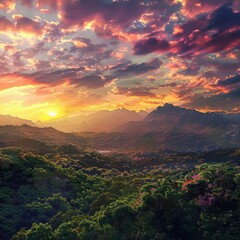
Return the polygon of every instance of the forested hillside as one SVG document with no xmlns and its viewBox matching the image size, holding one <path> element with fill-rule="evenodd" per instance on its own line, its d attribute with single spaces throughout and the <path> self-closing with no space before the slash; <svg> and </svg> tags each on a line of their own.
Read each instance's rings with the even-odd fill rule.
<svg viewBox="0 0 240 240">
<path fill-rule="evenodd" d="M 0 150 L 0 240 L 11 240 L 51 240 L 92 240 L 115 240 L 164 239 L 168 240 L 207 239 L 238 239 L 240 232 L 239 226 L 240 216 L 240 177 L 238 163 L 240 154 L 239 150 L 233 150 L 229 156 L 223 153 L 219 154 L 220 163 L 209 162 L 208 164 L 204 163 L 204 159 L 211 158 L 211 153 L 207 154 L 193 165 L 188 165 L 187 159 L 184 165 L 172 171 L 168 164 L 171 159 L 166 160 L 138 162 L 122 155 L 118 155 L 111 157 L 105 157 L 97 153 L 93 153 L 80 150 L 72 146 L 64 146 L 41 155 L 16 148 L 4 148 Z M 221 159 L 221 155 L 225 157 L 225 161 Z"/>
</svg>

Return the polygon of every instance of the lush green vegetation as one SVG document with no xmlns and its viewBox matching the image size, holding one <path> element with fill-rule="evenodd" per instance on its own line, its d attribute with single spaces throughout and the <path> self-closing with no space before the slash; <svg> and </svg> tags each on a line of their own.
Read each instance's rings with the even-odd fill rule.
<svg viewBox="0 0 240 240">
<path fill-rule="evenodd" d="M 123 156 L 105 157 L 98 154 L 81 151 L 71 146 L 64 146 L 40 155 L 15 148 L 0 149 L 0 239 L 27 240 L 108 240 L 144 240 L 157 239 L 175 240 L 214 239 L 231 240 L 238 239 L 240 234 L 240 176 L 238 167 L 236 163 L 198 164 L 204 162 L 202 158 L 191 167 L 176 168 L 169 172 L 167 168 L 163 169 L 163 161 L 143 162 L 139 163 Z M 239 151 L 234 151 L 235 159 L 239 158 Z"/>
</svg>

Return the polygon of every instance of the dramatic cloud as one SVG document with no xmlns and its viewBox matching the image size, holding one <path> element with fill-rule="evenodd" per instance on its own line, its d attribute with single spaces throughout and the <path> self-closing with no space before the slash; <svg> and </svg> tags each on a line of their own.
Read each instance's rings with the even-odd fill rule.
<svg viewBox="0 0 240 240">
<path fill-rule="evenodd" d="M 103 53 L 104 50 L 106 46 L 106 44 L 93 44 L 90 39 L 89 39 L 82 37 L 81 38 L 77 37 L 79 38 L 74 38 L 73 41 L 74 46 L 70 49 L 70 52 L 75 52 L 80 51 L 78 52 L 84 53 L 95 54 L 95 55 L 99 53 Z"/>
<path fill-rule="evenodd" d="M 15 1 L 13 0 L 0 0 L 0 9 L 7 10 L 5 11 L 10 11 L 14 10 L 15 6 Z"/>
<path fill-rule="evenodd" d="M 105 76 L 93 74 L 85 75 L 83 74 L 84 68 L 79 68 L 77 69 L 71 69 L 59 70 L 50 72 L 44 71 L 40 71 L 29 74 L 23 74 L 17 73 L 1 75 L 0 76 L 1 89 L 5 89 L 10 88 L 16 86 L 23 86 L 32 84 L 37 85 L 48 87 L 52 87 L 60 85 L 72 85 L 84 87 L 91 89 L 101 88 L 110 83 L 114 78 L 110 76 Z M 40 64 L 44 66 L 44 69 L 50 63 L 46 62 L 41 62 Z"/>
<path fill-rule="evenodd" d="M 169 40 L 161 39 L 154 37 L 149 38 L 138 41 L 134 46 L 134 53 L 138 55 L 142 54 L 146 54 L 154 52 L 165 53 L 163 52 L 168 52 L 172 54 L 179 54 L 183 56 L 187 56 L 213 53 L 235 48 L 239 46 L 240 42 L 240 30 L 239 26 L 240 22 L 240 13 L 234 13 L 231 3 L 227 3 L 217 9 L 213 12 L 206 18 L 201 17 L 195 20 L 189 20 L 188 22 L 181 25 L 176 25 L 174 28 L 173 36 L 170 37 Z"/>
<path fill-rule="evenodd" d="M 97 88 L 103 87 L 114 79 L 108 76 L 103 76 L 91 74 L 92 75 L 83 75 L 83 72 L 84 68 L 80 68 L 76 69 L 71 69 L 61 70 L 50 72 L 37 72 L 32 74 L 28 74 L 24 76 L 35 83 L 40 84 L 53 85 L 51 86 L 62 84 L 64 83 L 68 85 L 76 85 L 94 89 Z"/>
<path fill-rule="evenodd" d="M 60 10 L 61 21 L 62 27 L 69 30 L 72 26 L 78 26 L 82 28 L 89 28 L 95 31 L 95 33 L 102 37 L 114 38 L 122 40 L 131 40 L 135 39 L 135 35 L 151 34 L 151 32 L 162 27 L 167 24 L 172 15 L 179 9 L 179 4 L 171 0 L 161 0 L 157 1 L 149 0 L 127 0 L 129 1 L 121 0 L 116 1 L 108 0 L 94 0 L 90 1 L 86 0 L 79 0 L 73 1 L 61 0 L 58 5 Z"/>
<path fill-rule="evenodd" d="M 140 109 L 153 108 L 165 102 L 207 110 L 226 110 L 230 112 L 239 109 L 240 39 L 240 2 L 235 0 L 92 0 L 18 0 L 0 0 L 0 108 L 9 109 L 9 113 L 18 116 L 26 109 L 35 109 L 36 118 L 44 111 L 39 108 L 59 107 L 64 116 L 79 110 L 78 104 L 88 111 L 110 108 L 125 107 Z"/>
<path fill-rule="evenodd" d="M 35 19 L 35 20 L 25 17 L 19 14 L 16 14 L 12 16 L 13 20 L 10 20 L 8 19 L 4 16 L 0 16 L 0 31 L 4 32 L 7 34 L 11 33 L 11 32 L 16 34 L 17 33 L 23 33 L 32 34 L 36 36 L 38 35 L 42 35 L 43 33 L 44 27 L 46 26 L 46 22 L 40 20 Z"/>
<path fill-rule="evenodd" d="M 117 95 L 123 95 L 127 96 L 142 97 L 153 98 L 157 97 L 155 93 L 151 92 L 156 88 L 144 87 L 132 88 L 116 87 L 118 88 L 114 88 L 112 92 Z"/>
<path fill-rule="evenodd" d="M 136 43 L 134 47 L 134 53 L 138 55 L 145 54 L 153 52 L 165 52 L 169 50 L 170 50 L 170 45 L 168 41 L 164 40 L 159 40 L 153 37 L 151 38 L 142 40 Z"/>
<path fill-rule="evenodd" d="M 84 22 L 97 18 L 99 16 L 103 20 L 107 22 L 118 23 L 127 23 L 132 20 L 133 20 L 143 12 L 143 8 L 139 0 L 120 1 L 116 1 L 94 0 L 90 1 L 86 0 L 80 0 L 76 1 L 64 1 L 63 6 L 63 17 L 65 21 L 71 23 L 75 22 L 79 25 L 84 24 Z"/>
<path fill-rule="evenodd" d="M 238 76 L 230 77 L 230 78 L 218 81 L 217 85 L 218 84 L 220 86 L 227 86 L 231 85 L 238 84 L 240 83 L 240 75 L 236 75 Z"/>
<path fill-rule="evenodd" d="M 231 111 L 235 108 L 239 107 L 240 95 L 240 88 L 236 88 L 238 89 L 233 90 L 228 93 L 222 93 L 217 95 L 207 96 L 196 96 L 193 98 L 191 100 L 186 106 L 193 108 L 203 109 L 207 107 L 208 109 L 215 110 L 219 110 L 219 106 L 221 106 L 221 110 L 226 111 Z"/>
<path fill-rule="evenodd" d="M 159 69 L 159 67 L 164 63 L 157 58 L 153 58 L 155 59 L 150 59 L 149 61 L 145 63 L 135 64 L 125 64 L 127 65 L 121 64 L 116 66 L 111 69 L 117 69 L 113 72 L 118 76 L 119 77 L 127 75 L 140 75 L 154 70 Z"/>
<path fill-rule="evenodd" d="M 221 6 L 227 3 L 231 2 L 232 4 L 238 8 L 239 8 L 239 4 L 238 0 L 233 1 L 225 0 L 210 0 L 212 1 L 204 0 L 182 0 L 183 6 L 183 11 L 185 15 L 186 13 L 188 17 L 192 18 L 196 17 L 201 14 L 207 14 L 215 10 Z"/>
</svg>

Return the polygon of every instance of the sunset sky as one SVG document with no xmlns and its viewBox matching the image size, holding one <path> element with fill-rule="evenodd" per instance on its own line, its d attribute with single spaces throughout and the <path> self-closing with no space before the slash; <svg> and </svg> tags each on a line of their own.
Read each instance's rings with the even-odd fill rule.
<svg viewBox="0 0 240 240">
<path fill-rule="evenodd" d="M 88 113 L 104 109 L 111 110 L 124 107 L 131 110 L 152 109 L 167 102 L 180 106 L 206 111 L 217 111 L 240 112 L 240 66 L 239 62 L 240 52 L 240 1 L 218 0 L 35 0 L 0 0 L 0 114 L 17 116 L 22 118 L 45 121 L 83 113 Z"/>
</svg>

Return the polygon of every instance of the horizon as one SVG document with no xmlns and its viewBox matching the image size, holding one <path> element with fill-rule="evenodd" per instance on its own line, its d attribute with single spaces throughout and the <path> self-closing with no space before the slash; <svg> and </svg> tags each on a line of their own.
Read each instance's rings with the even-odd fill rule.
<svg viewBox="0 0 240 240">
<path fill-rule="evenodd" d="M 0 78 L 0 106 L 2 115 L 9 115 L 34 121 L 42 121 L 46 122 L 85 113 L 91 113 L 103 110 L 112 110 L 122 108 L 137 111 L 156 108 L 167 102 L 177 106 L 193 109 L 204 112 L 217 112 L 240 113 L 239 103 L 240 89 L 239 60 L 240 52 L 238 47 L 240 43 L 239 31 L 240 11 L 240 3 L 236 1 L 221 0 L 209 2 L 198 0 L 184 0 L 138 1 L 134 0 L 124 1 L 120 0 L 116 1 L 106 0 L 93 1 L 81 0 L 76 1 L 56 0 L 35 1 L 23 0 L 15 1 L 3 1 L 0 5 L 0 52 L 1 58 L 0 65 L 1 69 Z"/>
<path fill-rule="evenodd" d="M 138 114 L 143 111 L 143 113 L 144 111 L 147 115 L 161 107 L 161 108 L 167 105 L 172 105 L 173 107 L 185 109 L 189 110 L 193 110 L 197 111 L 201 113 L 207 113 L 226 114 L 240 114 L 237 112 L 230 112 L 210 111 L 200 111 L 196 109 L 192 108 L 186 108 L 181 106 L 177 106 L 169 103 L 164 103 L 164 104 L 153 109 L 149 109 L 145 110 L 144 109 L 140 110 L 137 111 L 128 109 L 123 107 L 124 108 L 110 109 L 112 110 L 106 109 L 104 109 L 93 112 L 78 113 L 78 114 L 68 116 L 64 116 L 59 118 L 56 113 L 49 119 L 45 121 L 37 120 L 33 120 L 25 118 L 20 118 L 20 117 L 8 114 L 7 115 L 3 114 L 0 114 L 0 116 L 12 117 L 17 118 L 24 120 L 30 121 L 37 124 L 40 123 L 44 123 L 49 124 L 47 123 L 52 123 L 66 119 L 69 119 L 77 117 L 87 117 L 93 114 L 105 111 L 111 112 L 119 110 L 126 110 L 131 112 L 135 112 Z"/>
</svg>

